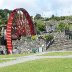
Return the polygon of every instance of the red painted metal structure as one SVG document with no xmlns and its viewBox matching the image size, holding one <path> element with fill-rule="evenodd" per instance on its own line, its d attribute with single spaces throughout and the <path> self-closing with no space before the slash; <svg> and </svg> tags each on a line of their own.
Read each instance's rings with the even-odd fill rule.
<svg viewBox="0 0 72 72">
<path fill-rule="evenodd" d="M 35 35 L 34 25 L 33 24 L 32 20 L 30 16 L 26 10 L 22 8 L 18 8 L 18 9 L 13 10 L 10 15 L 8 21 L 6 32 L 6 36 L 7 44 L 8 53 L 11 54 L 12 52 L 13 47 L 12 44 L 12 40 L 14 37 L 17 38 L 20 36 L 21 36 L 25 35 L 23 36 L 31 35 Z M 16 17 L 16 15 L 17 15 L 17 16 Z"/>
</svg>

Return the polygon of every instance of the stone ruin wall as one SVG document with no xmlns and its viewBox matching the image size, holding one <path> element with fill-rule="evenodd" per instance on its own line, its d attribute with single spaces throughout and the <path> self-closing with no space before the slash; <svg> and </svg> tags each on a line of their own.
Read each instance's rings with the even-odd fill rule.
<svg viewBox="0 0 72 72">
<path fill-rule="evenodd" d="M 22 38 L 19 40 L 13 41 L 13 52 L 16 53 L 21 53 L 28 52 L 32 52 L 32 49 L 37 49 L 37 53 L 39 49 L 41 46 L 44 53 L 45 50 L 46 52 L 46 45 L 45 40 L 41 39 L 31 40 L 33 39 L 26 39 L 28 38 L 24 39 L 26 38 Z"/>
</svg>

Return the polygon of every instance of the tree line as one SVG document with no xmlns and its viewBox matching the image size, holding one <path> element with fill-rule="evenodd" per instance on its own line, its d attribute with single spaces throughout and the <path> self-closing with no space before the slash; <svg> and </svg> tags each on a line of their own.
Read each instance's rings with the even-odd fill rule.
<svg viewBox="0 0 72 72">
<path fill-rule="evenodd" d="M 60 17 L 53 15 L 50 17 L 45 18 L 40 15 L 42 14 L 36 14 L 34 18 L 35 23 L 36 21 L 36 26 L 37 32 L 40 32 L 45 31 L 45 25 L 44 21 L 54 20 L 58 21 L 67 19 L 72 20 L 72 16 L 60 16 Z M 8 18 L 7 19 L 8 15 L 9 14 L 13 11 L 12 10 L 4 9 L 0 9 L 0 25 L 5 24 L 7 24 Z M 61 32 L 64 28 L 66 26 L 62 23 L 60 23 L 57 29 L 61 30 Z M 32 17 L 32 16 L 31 15 L 31 17 Z"/>
<path fill-rule="evenodd" d="M 8 14 L 10 14 L 12 10 L 4 9 L 0 9 L 0 25 L 3 24 L 7 24 L 7 18 L 8 20 L 7 16 L 8 18 Z"/>
<path fill-rule="evenodd" d="M 72 20 L 72 16 L 55 16 L 54 13 L 51 17 L 47 17 L 45 18 L 40 15 L 42 14 L 36 14 L 34 18 L 35 19 L 44 19 L 45 21 L 54 20 L 58 21 L 68 19 L 68 20 Z"/>
</svg>

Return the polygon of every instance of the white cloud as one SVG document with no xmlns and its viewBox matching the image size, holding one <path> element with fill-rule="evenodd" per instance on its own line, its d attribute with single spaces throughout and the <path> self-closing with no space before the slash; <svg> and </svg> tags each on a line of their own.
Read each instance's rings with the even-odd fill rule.
<svg viewBox="0 0 72 72">
<path fill-rule="evenodd" d="M 0 5 L 1 9 L 4 3 L 4 0 L 0 0 Z"/>
<path fill-rule="evenodd" d="M 69 16 L 67 15 L 72 15 L 72 7 L 68 8 L 66 8 L 57 10 L 57 15 L 60 16 L 67 16 L 65 15 Z"/>
<path fill-rule="evenodd" d="M 49 0 L 49 1 L 51 5 L 51 6 L 50 10 L 53 15 L 54 12 L 54 15 L 62 16 L 62 15 L 66 16 L 67 15 L 72 15 L 72 0 Z M 47 15 L 48 15 L 48 14 L 47 13 Z"/>
<path fill-rule="evenodd" d="M 19 8 L 23 8 L 26 9 L 31 15 L 35 14 L 34 15 L 40 11 L 40 9 L 37 4 L 37 1 L 39 0 L 1 0 L 0 3 L 1 3 L 0 8 L 5 9 L 5 8 L 14 10 L 14 9 Z"/>
<path fill-rule="evenodd" d="M 68 3 L 72 2 L 72 0 L 56 0 L 62 3 Z"/>
<path fill-rule="evenodd" d="M 49 17 L 53 15 L 54 14 L 53 11 L 43 11 L 43 12 L 42 16 L 45 17 Z"/>
<path fill-rule="evenodd" d="M 10 9 L 13 9 L 18 7 L 22 7 L 26 6 L 27 8 L 31 6 L 31 7 L 34 6 L 34 5 L 36 1 L 37 0 L 5 0 L 7 1 L 4 0 L 5 4 L 3 7 Z"/>
<path fill-rule="evenodd" d="M 4 9 L 5 8 L 12 9 L 21 8 L 25 8 L 30 14 L 31 15 L 35 15 L 36 13 L 40 13 L 42 15 L 48 17 L 46 16 L 51 16 L 52 14 L 59 15 L 71 15 L 72 13 L 72 0 L 0 0 L 0 8 Z"/>
</svg>

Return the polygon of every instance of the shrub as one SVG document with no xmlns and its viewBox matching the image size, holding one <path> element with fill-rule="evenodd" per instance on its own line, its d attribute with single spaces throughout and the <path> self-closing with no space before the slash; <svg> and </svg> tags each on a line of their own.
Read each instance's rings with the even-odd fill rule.
<svg viewBox="0 0 72 72">
<path fill-rule="evenodd" d="M 52 35 L 45 35 L 44 39 L 45 37 L 45 40 L 49 41 L 53 39 L 55 37 Z"/>
<path fill-rule="evenodd" d="M 67 24 L 60 22 L 57 26 L 56 28 L 58 32 L 59 31 L 63 32 L 65 29 L 65 25 Z"/>
</svg>

